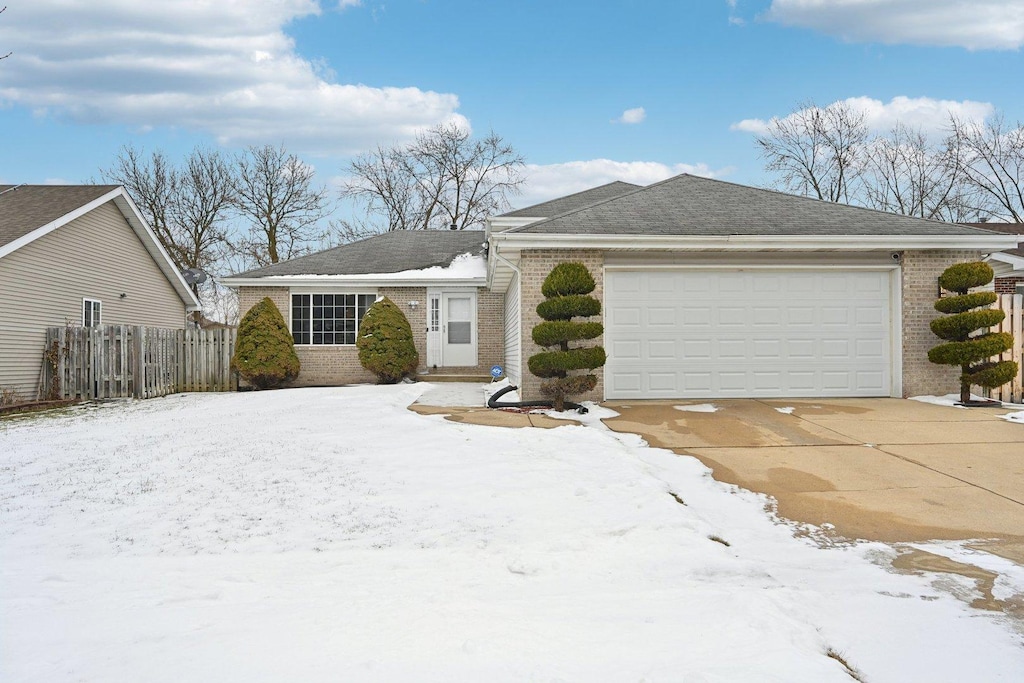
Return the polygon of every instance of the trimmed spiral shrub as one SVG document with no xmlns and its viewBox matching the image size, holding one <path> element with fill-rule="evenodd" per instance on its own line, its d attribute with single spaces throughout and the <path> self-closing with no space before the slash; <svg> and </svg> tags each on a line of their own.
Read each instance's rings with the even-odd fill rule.
<svg viewBox="0 0 1024 683">
<path fill-rule="evenodd" d="M 958 295 L 939 299 L 935 304 L 935 310 L 948 315 L 934 319 L 930 325 L 932 332 L 946 342 L 931 349 L 928 354 L 929 361 L 938 364 L 957 366 L 961 368 L 960 398 L 962 403 L 969 403 L 971 386 L 994 388 L 1011 381 L 1019 370 L 1015 361 L 993 361 L 989 359 L 1011 348 L 1014 340 L 1011 334 L 987 332 L 988 328 L 1001 322 L 1006 315 L 1003 311 L 987 308 L 998 299 L 994 292 L 967 293 L 969 289 L 985 285 L 992 281 L 994 275 L 990 266 L 983 262 L 956 264 L 947 268 L 939 278 L 939 286 Z"/>
<path fill-rule="evenodd" d="M 564 262 L 555 266 L 542 285 L 541 290 L 546 299 L 537 306 L 537 313 L 545 320 L 532 329 L 532 338 L 536 344 L 549 349 L 528 358 L 528 366 L 532 374 L 546 380 L 541 386 L 541 393 L 551 400 L 555 410 L 563 410 L 566 397 L 586 393 L 596 386 L 597 376 L 593 374 L 569 374 L 581 370 L 593 370 L 606 364 L 605 350 L 599 346 L 570 346 L 570 342 L 578 342 L 597 338 L 603 334 L 603 325 L 596 322 L 572 320 L 597 315 L 601 312 L 601 303 L 589 294 L 597 287 L 593 277 L 584 264 L 576 262 Z"/>
<path fill-rule="evenodd" d="M 279 310 L 270 298 L 266 297 L 252 307 L 240 321 L 236 346 L 230 365 L 246 381 L 258 389 L 270 389 L 279 387 L 297 377 L 300 369 L 300 363 L 294 349 L 294 341 Z"/>
</svg>

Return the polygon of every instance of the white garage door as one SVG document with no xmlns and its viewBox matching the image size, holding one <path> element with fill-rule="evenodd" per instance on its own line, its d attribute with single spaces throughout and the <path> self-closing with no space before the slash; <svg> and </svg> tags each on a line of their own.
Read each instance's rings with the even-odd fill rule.
<svg viewBox="0 0 1024 683">
<path fill-rule="evenodd" d="M 767 270 L 609 271 L 605 278 L 605 343 L 609 358 L 605 372 L 607 398 L 835 397 L 848 396 L 890 396 L 892 376 L 892 321 L 890 299 L 891 271 Z"/>
</svg>

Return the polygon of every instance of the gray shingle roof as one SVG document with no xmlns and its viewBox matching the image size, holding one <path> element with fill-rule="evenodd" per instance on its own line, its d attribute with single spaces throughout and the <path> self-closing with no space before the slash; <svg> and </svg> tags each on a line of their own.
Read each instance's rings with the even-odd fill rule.
<svg viewBox="0 0 1024 683">
<path fill-rule="evenodd" d="M 685 174 L 552 218 L 509 230 L 516 233 L 616 235 L 705 236 L 756 235 L 871 236 L 943 235 L 954 236 L 992 234 L 985 230 L 960 225 L 891 214 L 879 211 L 812 199 L 695 176 Z"/>
<path fill-rule="evenodd" d="M 502 214 L 502 217 L 553 217 L 588 206 L 595 203 L 639 189 L 641 186 L 619 181 L 615 181 L 601 186 Z"/>
<path fill-rule="evenodd" d="M 0 185 L 0 246 L 6 245 L 35 230 L 56 220 L 117 188 L 115 185 Z"/>
<path fill-rule="evenodd" d="M 984 223 L 971 223 L 965 224 L 976 227 L 1006 234 L 1011 234 L 1020 235 L 1024 240 L 1024 223 L 997 223 L 988 222 Z M 1018 249 L 1004 250 L 1002 253 L 1024 258 L 1024 248 L 1016 248 Z"/>
<path fill-rule="evenodd" d="M 397 231 L 385 233 L 348 244 L 233 276 L 252 278 L 282 275 L 353 275 L 397 272 L 449 265 L 455 257 L 465 253 L 482 254 L 486 232 L 479 230 L 427 230 L 423 231 Z"/>
</svg>

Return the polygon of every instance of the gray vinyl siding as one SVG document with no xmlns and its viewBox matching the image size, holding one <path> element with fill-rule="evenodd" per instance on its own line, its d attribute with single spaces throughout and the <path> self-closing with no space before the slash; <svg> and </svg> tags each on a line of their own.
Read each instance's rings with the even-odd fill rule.
<svg viewBox="0 0 1024 683">
<path fill-rule="evenodd" d="M 518 273 L 514 275 L 505 293 L 504 304 L 504 338 L 505 360 L 505 374 L 513 384 L 519 385 L 521 378 L 521 335 L 520 312 L 520 285 Z"/>
<path fill-rule="evenodd" d="M 81 325 L 83 297 L 102 301 L 102 324 L 128 324 L 181 329 L 185 323 L 185 305 L 115 205 L 109 202 L 0 259 L 0 387 L 13 388 L 25 399 L 35 398 L 47 326 Z"/>
</svg>

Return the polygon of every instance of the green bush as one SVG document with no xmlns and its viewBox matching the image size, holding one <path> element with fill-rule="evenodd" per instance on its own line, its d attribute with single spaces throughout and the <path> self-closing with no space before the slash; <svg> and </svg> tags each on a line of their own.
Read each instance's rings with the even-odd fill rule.
<svg viewBox="0 0 1024 683">
<path fill-rule="evenodd" d="M 545 320 L 569 320 L 574 317 L 587 317 L 598 315 L 601 311 L 601 303 L 594 297 L 583 295 L 569 295 L 546 299 L 537 306 L 537 314 Z"/>
<path fill-rule="evenodd" d="M 558 345 L 564 342 L 598 338 L 603 332 L 603 326 L 599 323 L 594 322 L 578 323 L 565 320 L 544 321 L 533 328 L 532 337 L 535 343 L 541 346 L 551 346 Z"/>
<path fill-rule="evenodd" d="M 579 262 L 564 262 L 557 265 L 546 278 L 542 285 L 542 294 L 547 298 L 561 297 L 571 295 L 584 295 L 589 294 L 595 289 L 596 284 L 591 274 L 584 264 Z"/>
<path fill-rule="evenodd" d="M 988 308 L 998 297 L 992 292 L 968 293 L 970 289 L 988 284 L 993 278 L 992 268 L 983 262 L 954 264 L 946 269 L 939 278 L 940 287 L 959 295 L 940 299 L 935 304 L 935 310 L 949 315 L 932 320 L 930 327 L 934 334 L 947 342 L 931 349 L 928 353 L 929 361 L 938 364 L 961 366 L 960 395 L 962 404 L 970 401 L 970 388 L 975 385 L 990 388 L 1001 386 L 1017 375 L 1018 367 L 1017 362 L 989 360 L 1012 347 L 1014 340 L 1011 334 L 987 332 L 988 328 L 1001 322 L 1006 314 L 1000 310 Z"/>
<path fill-rule="evenodd" d="M 988 306 L 997 301 L 998 295 L 993 291 L 985 291 L 938 299 L 933 306 L 937 311 L 948 314 L 955 313 L 960 313 L 984 306 Z"/>
<path fill-rule="evenodd" d="M 414 344 L 411 326 L 402 311 L 389 298 L 385 297 L 371 305 L 360 323 L 356 344 L 360 362 L 363 367 L 377 376 L 379 382 L 385 384 L 393 384 L 415 371 L 419 363 L 419 357 Z"/>
<path fill-rule="evenodd" d="M 556 265 L 543 283 L 541 289 L 546 299 L 537 306 L 537 313 L 545 320 L 532 329 L 533 342 L 549 349 L 528 358 L 528 367 L 533 375 L 549 380 L 541 384 L 541 393 L 551 400 L 556 410 L 563 410 L 566 396 L 582 394 L 592 390 L 597 384 L 597 375 L 569 375 L 573 371 L 594 369 L 605 365 L 606 355 L 602 346 L 570 348 L 569 343 L 596 338 L 603 334 L 603 326 L 598 322 L 572 321 L 577 317 L 584 318 L 599 314 L 602 306 L 597 299 L 589 295 L 596 287 L 593 276 L 581 262 L 567 262 Z"/>
<path fill-rule="evenodd" d="M 986 263 L 980 261 L 957 264 L 949 267 L 943 272 L 938 281 L 940 286 L 944 289 L 961 294 L 966 294 L 970 289 L 982 286 L 992 282 L 994 275 L 993 269 Z"/>
<path fill-rule="evenodd" d="M 606 361 L 606 355 L 603 347 L 586 347 L 569 349 L 565 351 L 557 350 L 541 352 L 532 356 L 528 360 L 528 367 L 533 375 L 544 378 L 565 376 L 568 371 L 586 369 L 591 370 L 603 366 Z"/>
<path fill-rule="evenodd" d="M 258 389 L 276 388 L 298 377 L 300 363 L 294 349 L 294 341 L 280 312 L 269 296 L 257 303 L 245 314 L 239 325 L 235 352 L 231 361 L 231 367 L 246 381 Z"/>
</svg>

